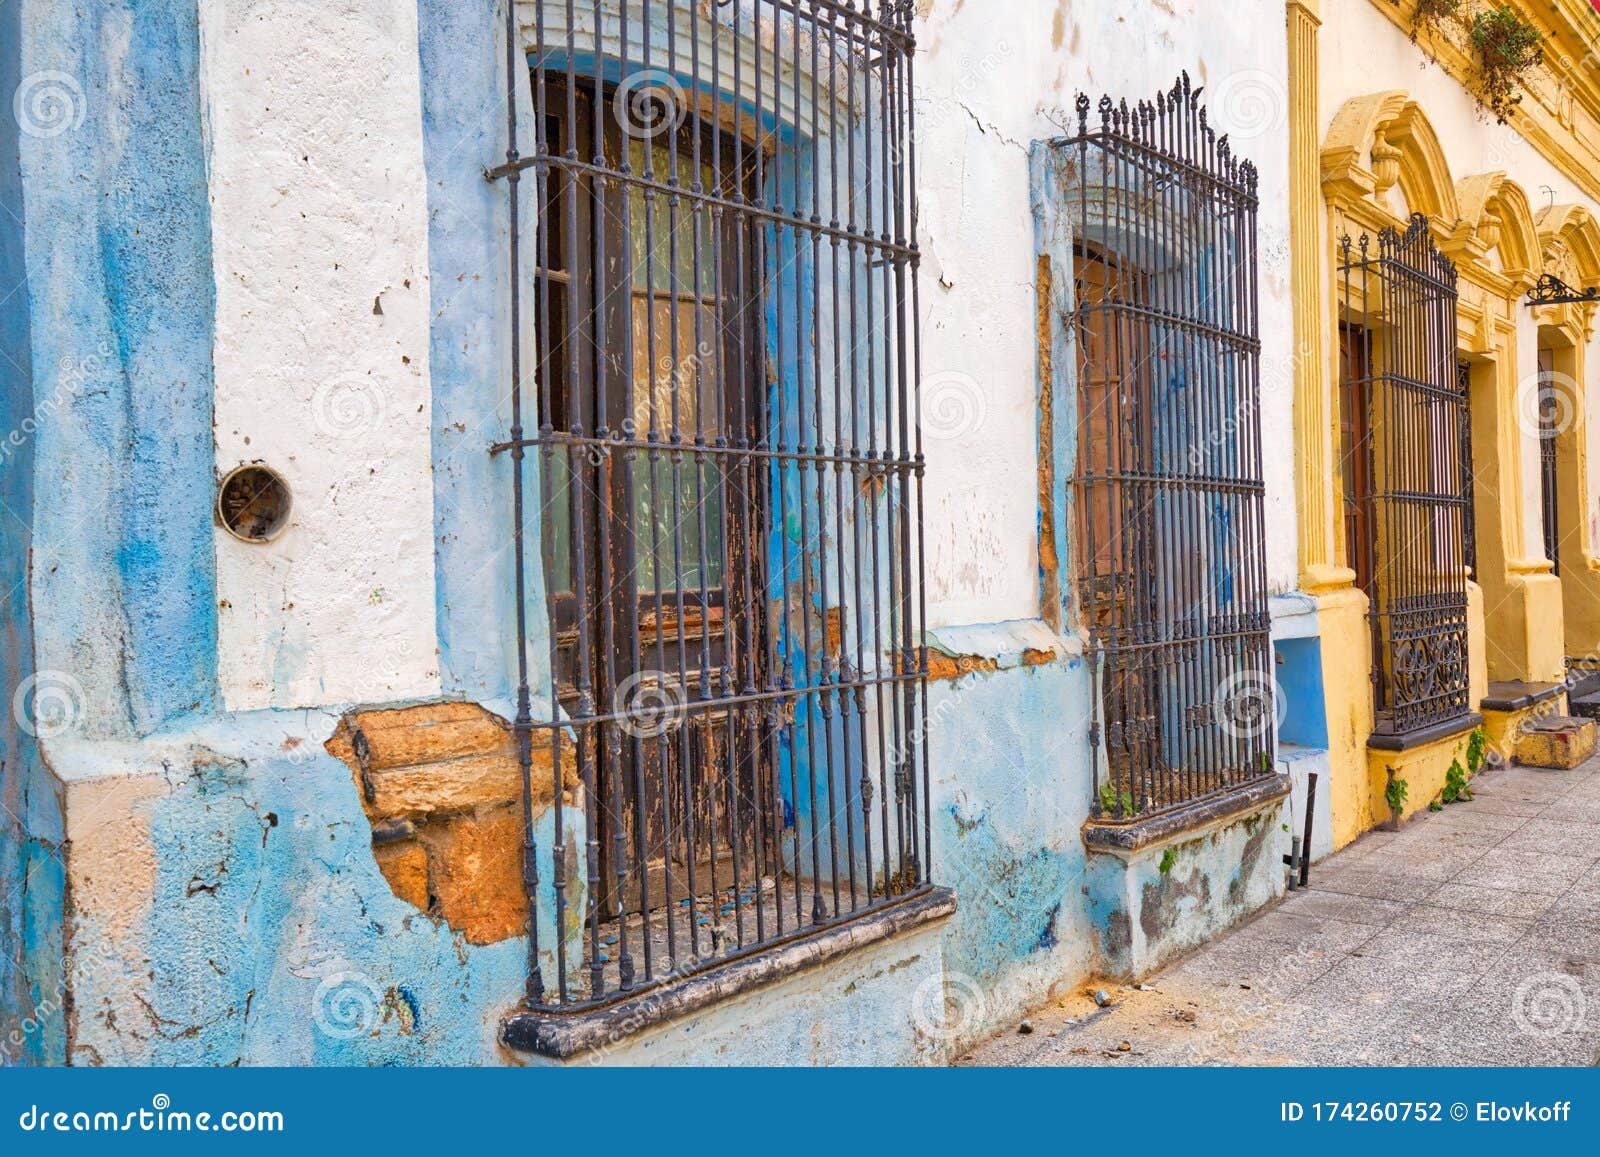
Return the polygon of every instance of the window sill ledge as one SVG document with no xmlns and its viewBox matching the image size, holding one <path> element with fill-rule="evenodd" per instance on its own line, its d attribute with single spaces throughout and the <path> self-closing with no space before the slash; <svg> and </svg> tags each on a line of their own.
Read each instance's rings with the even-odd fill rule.
<svg viewBox="0 0 1600 1157">
<path fill-rule="evenodd" d="M 1519 711 L 1559 697 L 1569 687 L 1563 682 L 1490 682 L 1487 688 L 1487 693 L 1480 702 L 1480 710 L 1492 711 L 1505 713 Z"/>
<path fill-rule="evenodd" d="M 1263 777 L 1218 795 L 1193 804 L 1129 822 L 1087 821 L 1082 828 L 1083 841 L 1088 851 L 1128 856 L 1179 838 L 1190 838 L 1200 830 L 1274 803 L 1289 794 L 1291 787 L 1289 776 L 1277 774 Z"/>
<path fill-rule="evenodd" d="M 1439 724 L 1403 734 L 1372 733 L 1367 740 L 1367 747 L 1374 750 L 1389 751 L 1405 751 L 1456 736 L 1471 731 L 1483 722 L 1481 713 L 1471 712 Z"/>
<path fill-rule="evenodd" d="M 520 1009 L 504 1017 L 499 1039 L 509 1049 L 562 1060 L 611 1046 L 645 1030 L 723 1002 L 911 930 L 952 916 L 956 908 L 956 894 L 949 888 L 934 887 L 880 909 L 665 984 L 618 1003 L 575 1013 L 546 1012 Z"/>
</svg>

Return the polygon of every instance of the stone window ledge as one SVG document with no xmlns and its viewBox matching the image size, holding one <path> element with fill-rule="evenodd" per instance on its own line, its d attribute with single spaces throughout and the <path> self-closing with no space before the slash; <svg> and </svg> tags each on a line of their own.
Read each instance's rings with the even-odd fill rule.
<svg viewBox="0 0 1600 1157">
<path fill-rule="evenodd" d="M 1125 857 L 1175 840 L 1192 838 L 1202 830 L 1276 803 L 1290 793 L 1291 785 L 1289 776 L 1279 774 L 1263 777 L 1222 794 L 1181 807 L 1126 822 L 1115 822 L 1091 819 L 1084 824 L 1081 832 L 1084 844 L 1089 851 Z"/>
<path fill-rule="evenodd" d="M 951 916 L 956 908 L 955 893 L 949 888 L 931 887 L 891 905 L 814 931 L 805 931 L 731 961 L 660 984 L 632 998 L 598 1008 L 570 1013 L 517 1010 L 502 1019 L 500 1034 L 501 1043 L 511 1049 L 563 1060 L 615 1045 L 636 1034 L 810 969 L 828 964 L 854 951 Z"/>
<path fill-rule="evenodd" d="M 1372 733 L 1366 742 L 1369 749 L 1385 751 L 1405 751 L 1457 736 L 1472 730 L 1483 722 L 1481 714 L 1473 712 L 1429 727 L 1397 735 Z"/>
<path fill-rule="evenodd" d="M 1489 682 L 1487 692 L 1480 702 L 1480 709 L 1505 713 L 1520 711 L 1557 698 L 1569 688 L 1565 682 Z"/>
</svg>

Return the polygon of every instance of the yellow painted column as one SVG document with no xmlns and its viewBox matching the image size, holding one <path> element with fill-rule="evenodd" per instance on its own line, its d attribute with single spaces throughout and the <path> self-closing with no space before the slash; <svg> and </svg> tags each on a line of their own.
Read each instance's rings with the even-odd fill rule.
<svg viewBox="0 0 1600 1157">
<path fill-rule="evenodd" d="M 1479 583 L 1483 590 L 1488 679 L 1519 682 L 1554 682 L 1563 678 L 1565 651 L 1560 584 L 1551 573 L 1550 560 L 1527 555 L 1521 465 L 1522 433 L 1518 418 L 1517 328 L 1498 302 L 1485 302 L 1482 328 L 1487 334 L 1487 362 L 1475 364 L 1470 382 Z"/>
<path fill-rule="evenodd" d="M 1371 656 L 1366 594 L 1353 586 L 1354 573 L 1339 559 L 1342 523 L 1334 448 L 1336 369 L 1329 340 L 1332 276 L 1325 236 L 1327 209 L 1321 185 L 1321 124 L 1318 83 L 1319 0 L 1289 0 L 1286 6 L 1289 98 L 1289 178 L 1295 382 L 1294 407 L 1300 586 L 1318 599 L 1319 640 L 1329 749 L 1331 814 L 1335 847 L 1343 847 L 1373 824 L 1364 745 L 1372 727 Z"/>
<path fill-rule="evenodd" d="M 1332 427 L 1330 416 L 1324 291 L 1328 275 L 1323 238 L 1325 211 L 1321 190 L 1317 33 L 1320 26 L 1316 0 L 1291 0 L 1287 5 L 1289 108 L 1289 179 L 1295 385 L 1294 406 L 1296 429 L 1298 532 L 1302 589 L 1312 593 L 1349 585 L 1354 574 L 1334 564 L 1333 473 L 1330 468 Z"/>
</svg>

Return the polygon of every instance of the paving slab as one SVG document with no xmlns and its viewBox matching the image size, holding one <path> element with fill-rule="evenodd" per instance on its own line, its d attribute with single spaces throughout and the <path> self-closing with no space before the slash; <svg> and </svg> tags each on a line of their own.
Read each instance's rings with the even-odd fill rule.
<svg viewBox="0 0 1600 1157">
<path fill-rule="evenodd" d="M 1433 906 L 1499 915 L 1518 916 L 1535 919 L 1558 901 L 1556 895 L 1516 889 L 1494 888 L 1446 881 L 1427 897 L 1427 903 Z"/>
<path fill-rule="evenodd" d="M 1410 906 L 1406 902 L 1330 891 L 1314 886 L 1292 892 L 1282 902 L 1281 909 L 1296 915 L 1368 925 L 1385 926 Z"/>
<path fill-rule="evenodd" d="M 1533 891 L 1557 896 L 1572 887 L 1594 861 L 1590 858 L 1559 855 L 1528 850 L 1507 848 L 1502 845 L 1486 851 L 1479 860 L 1454 877 L 1454 881 L 1463 884 Z"/>
<path fill-rule="evenodd" d="M 1450 939 L 1492 943 L 1510 944 L 1524 937 L 1534 922 L 1534 917 L 1520 914 L 1494 914 L 1435 905 L 1430 902 L 1423 902 L 1413 907 L 1393 923 L 1392 928 L 1417 933 L 1432 934 Z"/>
<path fill-rule="evenodd" d="M 1370 866 L 1364 862 L 1351 868 L 1340 868 L 1335 865 L 1333 870 L 1321 875 L 1314 886 L 1326 890 L 1359 896 L 1408 902 L 1415 902 L 1428 895 L 1438 883 L 1429 879 L 1397 875 L 1380 866 Z"/>
<path fill-rule="evenodd" d="M 1529 821 L 1505 837 L 1502 847 L 1521 848 L 1581 858 L 1600 855 L 1600 824 L 1559 816 L 1550 816 L 1548 812 Z"/>
<path fill-rule="evenodd" d="M 1333 953 L 1348 953 L 1358 948 L 1376 934 L 1378 928 L 1373 925 L 1301 914 L 1278 908 L 1239 928 L 1235 935 L 1239 939 L 1269 939 L 1304 947 L 1325 949 Z"/>
</svg>

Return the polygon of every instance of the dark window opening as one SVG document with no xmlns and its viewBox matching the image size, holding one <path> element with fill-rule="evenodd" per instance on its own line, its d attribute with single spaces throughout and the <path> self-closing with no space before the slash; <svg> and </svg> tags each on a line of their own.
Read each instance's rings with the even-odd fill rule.
<svg viewBox="0 0 1600 1157">
<path fill-rule="evenodd" d="M 1554 367 L 1554 351 L 1547 347 L 1538 350 L 1538 393 L 1537 400 L 1542 528 L 1545 557 L 1551 560 L 1554 574 L 1560 574 L 1558 508 L 1558 440 L 1562 415 L 1562 401 L 1559 384 Z"/>
<path fill-rule="evenodd" d="M 1461 399 L 1460 436 L 1460 466 L 1462 473 L 1463 560 L 1473 578 L 1478 578 L 1478 558 L 1475 511 L 1476 494 L 1472 447 L 1471 367 L 1466 360 L 1457 363 L 1457 386 Z"/>
<path fill-rule="evenodd" d="M 535 316 L 549 319 L 536 376 L 541 430 L 591 433 L 592 445 L 553 457 L 543 529 L 557 641 L 557 688 L 567 714 L 582 715 L 582 686 L 594 702 L 660 713 L 645 729 L 673 732 L 665 741 L 621 746 L 617 779 L 642 787 L 642 808 L 617 807 L 608 797 L 618 783 L 598 783 L 600 872 L 594 903 L 601 917 L 614 918 L 652 896 L 661 904 L 731 886 L 733 858 L 766 866 L 775 855 L 774 833 L 754 821 L 775 801 L 770 746 L 730 733 L 737 723 L 727 710 L 707 711 L 683 728 L 679 703 L 714 699 L 725 667 L 751 686 L 765 686 L 768 625 L 757 600 L 737 594 L 765 589 L 767 505 L 758 470 L 708 455 L 692 463 L 665 453 L 626 454 L 628 444 L 746 446 L 758 442 L 766 399 L 760 389 L 761 238 L 722 216 L 720 236 L 680 207 L 647 205 L 644 192 L 615 183 L 600 191 L 595 175 L 552 169 L 541 218 Z M 690 120 L 670 134 L 624 142 L 613 93 L 597 102 L 595 88 L 545 77 L 545 139 L 555 153 L 595 157 L 594 127 L 605 166 L 621 171 L 624 146 L 631 171 L 734 198 L 754 197 L 754 158 L 737 158 L 731 142 Z M 645 872 L 617 871 L 620 846 L 642 856 Z M 596 279 L 603 261 L 632 275 Z M 602 606 L 605 631 L 583 629 Z M 721 746 L 731 743 L 738 756 L 722 759 Z"/>
<path fill-rule="evenodd" d="M 1340 357 L 1339 392 L 1340 467 L 1347 566 L 1356 573 L 1356 586 L 1371 598 L 1374 594 L 1373 535 L 1368 516 L 1373 494 L 1369 388 L 1370 334 L 1360 327 L 1342 324 L 1339 331 Z"/>
</svg>

